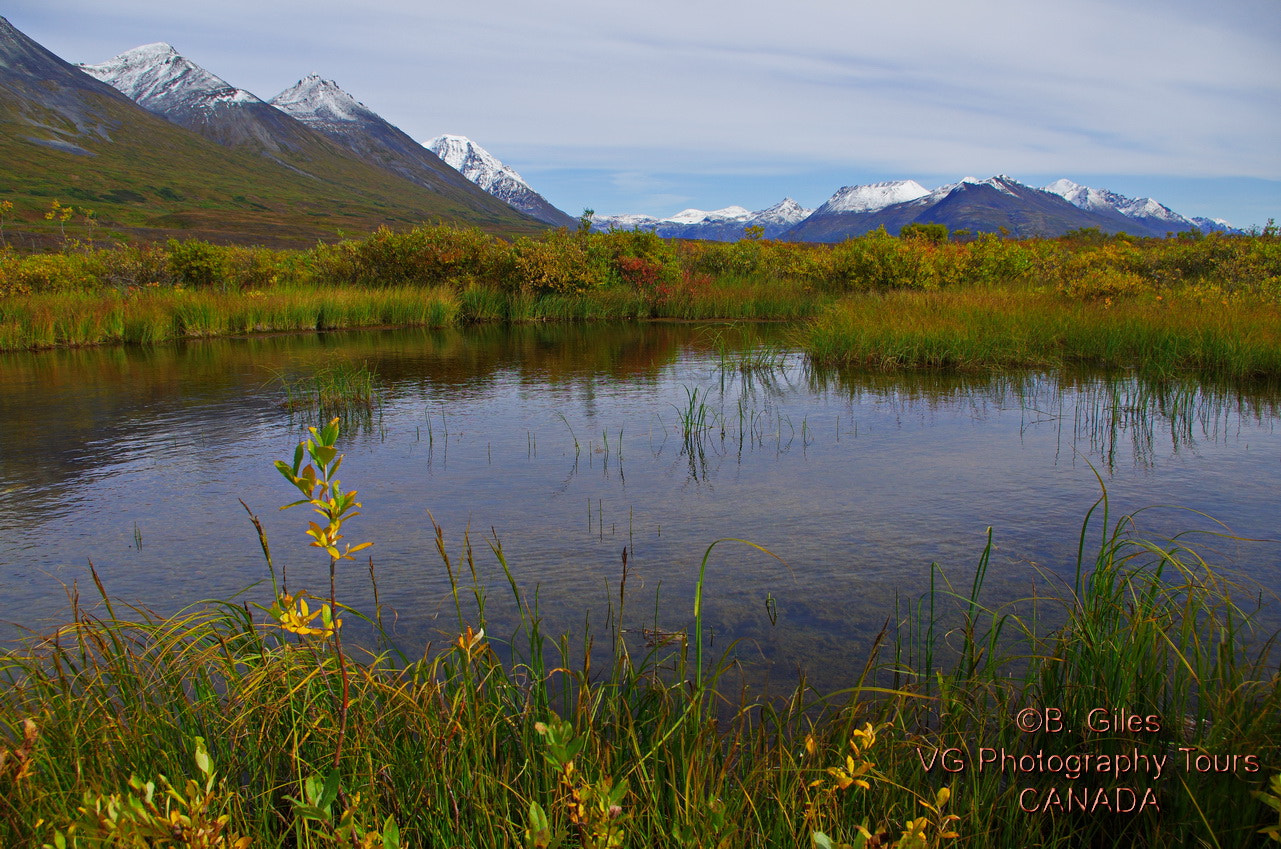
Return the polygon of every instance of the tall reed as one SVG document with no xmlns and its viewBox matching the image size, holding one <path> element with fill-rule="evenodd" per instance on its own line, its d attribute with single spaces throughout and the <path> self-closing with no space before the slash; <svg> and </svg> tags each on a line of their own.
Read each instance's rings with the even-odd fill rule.
<svg viewBox="0 0 1281 849">
<path fill-rule="evenodd" d="M 381 610 L 367 617 L 344 606 L 332 590 L 323 608 L 309 609 L 305 592 L 279 584 L 263 537 L 270 580 L 237 599 L 199 603 L 167 617 L 114 599 L 91 572 L 99 597 L 91 606 L 72 593 L 69 623 L 0 656 L 0 841 L 5 845 L 114 845 L 395 846 L 1144 846 L 1261 846 L 1268 810 L 1250 794 L 1281 768 L 1281 682 L 1264 646 L 1249 643 L 1250 612 L 1234 605 L 1235 591 L 1181 538 L 1161 544 L 1136 536 L 1133 516 L 1110 521 L 1104 499 L 1086 516 L 1075 575 L 1010 608 L 992 608 L 981 597 L 991 542 L 968 589 L 953 589 L 938 572 L 928 592 L 890 623 L 869 656 L 850 658 L 848 688 L 818 695 L 802 684 L 782 699 L 754 699 L 737 683 L 733 657 L 711 658 L 703 640 L 708 563 L 733 541 L 713 543 L 702 557 L 687 638 L 639 641 L 626 595 L 626 552 L 608 634 L 546 634 L 535 593 L 526 592 L 497 539 L 488 542 L 519 624 L 507 635 L 490 634 L 488 612 L 504 601 L 481 582 L 470 537 L 455 558 L 436 525 L 436 551 L 450 581 L 455 620 L 432 647 L 397 647 Z M 328 518 L 307 533 L 339 569 L 359 547 L 339 548 L 338 531 L 360 505 L 334 482 L 336 422 L 279 467 Z M 1021 773 L 978 766 L 981 748 L 1002 748 L 1019 755 L 1240 757 L 1234 767 L 1202 772 L 1174 760 L 1167 774 L 1071 779 L 1049 768 Z M 1128 785 L 1157 793 L 1159 811 L 1023 810 L 1057 788 Z M 594 667 L 594 637 L 611 645 L 607 668 Z"/>
</svg>

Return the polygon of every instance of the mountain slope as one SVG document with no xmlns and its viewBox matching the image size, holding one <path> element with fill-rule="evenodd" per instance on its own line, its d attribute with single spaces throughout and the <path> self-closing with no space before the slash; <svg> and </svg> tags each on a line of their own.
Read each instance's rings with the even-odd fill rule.
<svg viewBox="0 0 1281 849">
<path fill-rule="evenodd" d="M 485 217 L 369 166 L 362 169 L 372 183 L 345 185 L 288 169 L 248 149 L 225 147 L 144 110 L 127 97 L 50 52 L 0 17 L 0 186 L 15 205 L 5 224 L 7 242 L 25 247 L 58 246 L 62 239 L 43 217 L 53 200 L 97 212 L 97 240 L 191 236 L 219 241 L 304 246 L 335 237 L 342 231 L 355 236 L 384 224 L 402 226 L 436 218 L 459 218 L 497 232 L 532 232 L 534 225 L 505 211 Z M 87 236 L 78 214 L 68 225 L 68 236 Z"/>
<path fill-rule="evenodd" d="M 312 74 L 273 98 L 270 104 L 311 129 L 324 135 L 360 159 L 461 203 L 496 214 L 507 214 L 507 205 L 482 190 L 429 150 L 350 95 L 333 82 Z"/>
<path fill-rule="evenodd" d="M 103 63 L 80 65 L 84 72 L 112 86 L 147 110 L 223 145 L 248 147 L 278 160 L 323 157 L 323 152 L 317 150 L 314 134 L 253 94 L 233 86 L 181 55 L 169 44 L 155 43 L 131 49 Z"/>
<path fill-rule="evenodd" d="M 553 206 L 515 172 L 479 145 L 463 136 L 445 134 L 430 140 L 424 146 L 480 188 L 527 215 L 554 226 L 576 226 L 577 220 Z"/>
<path fill-rule="evenodd" d="M 1107 216 L 1119 216 L 1126 220 L 1126 230 L 1135 232 L 1135 225 L 1142 228 L 1140 235 L 1163 236 L 1170 232 L 1181 232 L 1203 227 L 1195 221 L 1178 214 L 1151 198 L 1132 198 L 1104 189 L 1086 187 L 1065 179 L 1060 179 L 1044 187 L 1045 191 L 1061 196 L 1079 208 Z"/>
</svg>

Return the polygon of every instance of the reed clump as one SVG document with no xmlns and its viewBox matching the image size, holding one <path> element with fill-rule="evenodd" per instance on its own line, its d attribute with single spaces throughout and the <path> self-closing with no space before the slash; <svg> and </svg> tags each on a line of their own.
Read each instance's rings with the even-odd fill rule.
<svg viewBox="0 0 1281 849">
<path fill-rule="evenodd" d="M 1128 368 L 1156 376 L 1184 373 L 1227 380 L 1246 380 L 1281 376 L 1281 305 L 1192 291 L 1127 298 L 1080 299 L 1044 290 L 1023 291 L 995 289 L 928 293 L 900 292 L 850 298 L 832 307 L 801 332 L 802 344 L 818 363 L 853 364 L 881 369 L 919 368 L 972 370 L 1023 367 L 1057 367 L 1076 364 Z"/>
<path fill-rule="evenodd" d="M 85 607 L 73 593 L 69 623 L 0 656 L 0 842 L 8 846 L 559 846 L 612 847 L 1262 846 L 1278 800 L 1266 780 L 1281 770 L 1281 681 L 1230 586 L 1182 539 L 1156 543 L 1134 534 L 1134 516 L 1110 522 L 1104 498 L 1086 517 L 1075 575 L 1057 590 L 996 609 L 981 598 L 991 539 L 969 588 L 957 590 L 935 572 L 930 591 L 898 612 L 867 656 L 849 659 L 849 688 L 821 695 L 801 685 L 785 699 L 752 699 L 732 683 L 732 658 L 704 654 L 705 567 L 724 540 L 704 552 L 686 638 L 644 646 L 627 644 L 621 586 L 607 669 L 592 669 L 592 634 L 549 635 L 496 540 L 490 547 L 505 577 L 520 624 L 505 638 L 491 634 L 485 611 L 496 603 L 477 581 L 472 546 L 454 563 L 437 526 L 437 549 L 450 579 L 455 622 L 434 649 L 400 649 L 382 627 L 384 610 L 365 617 L 337 597 L 335 577 L 367 543 L 341 542 L 361 504 L 337 482 L 339 421 L 311 433 L 279 470 L 320 518 L 305 533 L 330 564 L 328 593 L 284 587 L 256 519 L 271 580 L 263 605 L 234 600 L 199 603 L 166 617 L 113 599 L 94 575 L 100 602 Z M 1167 758 L 1166 771 L 1099 769 L 1128 754 Z M 989 751 L 1007 753 L 1017 762 L 983 760 Z"/>
<path fill-rule="evenodd" d="M 326 421 L 336 416 L 341 418 L 355 414 L 370 414 L 379 402 L 379 380 L 367 363 L 337 362 L 322 366 L 312 374 L 295 379 L 281 378 L 285 397 L 283 403 L 286 409 L 314 414 Z"/>
</svg>

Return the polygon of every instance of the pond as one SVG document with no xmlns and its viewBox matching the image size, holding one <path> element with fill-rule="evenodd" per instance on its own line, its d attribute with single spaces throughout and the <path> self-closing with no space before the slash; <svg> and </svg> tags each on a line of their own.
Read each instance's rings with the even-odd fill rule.
<svg viewBox="0 0 1281 849">
<path fill-rule="evenodd" d="M 0 574 L 5 640 L 48 630 L 68 613 L 70 592 L 87 604 L 95 597 L 89 561 L 113 596 L 168 612 L 202 599 L 232 597 L 268 576 L 259 542 L 240 499 L 260 518 L 290 589 L 327 593 L 327 560 L 303 536 L 309 513 L 277 508 L 294 499 L 272 463 L 290 456 L 309 421 L 283 408 L 283 384 L 336 362 L 367 363 L 383 387 L 377 411 L 345 425 L 342 482 L 360 491 L 364 511 L 346 527 L 348 542 L 370 541 L 379 600 L 398 643 L 417 652 L 459 633 L 448 573 L 437 550 L 436 524 L 463 585 L 471 583 L 463 542 L 469 537 L 494 636 L 511 622 L 512 591 L 492 549 L 499 546 L 522 593 L 537 596 L 545 631 L 605 634 L 618 615 L 624 549 L 628 553 L 623 628 L 689 629 L 698 568 L 709 545 L 722 537 L 750 540 L 778 558 L 738 542 L 719 543 L 707 561 L 706 623 L 713 654 L 728 648 L 765 675 L 789 681 L 804 666 L 818 686 L 841 686 L 886 622 L 930 585 L 932 562 L 955 584 L 967 586 L 991 528 L 994 548 L 984 594 L 999 603 L 1073 577 L 1083 518 L 1106 488 L 1112 518 L 1138 509 L 1138 531 L 1153 536 L 1216 530 L 1233 536 L 1198 535 L 1196 542 L 1211 564 L 1236 571 L 1253 589 L 1281 587 L 1281 544 L 1248 540 L 1276 538 L 1281 488 L 1281 397 L 1172 381 L 1153 385 L 1124 374 L 896 375 L 816 371 L 793 345 L 787 327 L 655 324 L 526 326 L 249 337 L 159 347 L 89 349 L 0 356 Z M 339 595 L 352 606 L 374 611 L 368 561 L 340 566 Z M 1277 628 L 1277 606 L 1264 592 L 1263 627 Z M 266 604 L 270 591 L 261 583 L 237 599 Z"/>
</svg>

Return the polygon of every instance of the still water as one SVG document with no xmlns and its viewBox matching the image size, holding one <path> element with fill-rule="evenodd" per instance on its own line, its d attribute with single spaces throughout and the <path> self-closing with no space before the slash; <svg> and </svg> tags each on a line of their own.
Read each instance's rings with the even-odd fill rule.
<svg viewBox="0 0 1281 849">
<path fill-rule="evenodd" d="M 725 536 L 751 540 L 782 560 L 732 541 L 716 546 L 707 566 L 707 625 L 715 653 L 737 640 L 737 656 L 783 678 L 808 665 L 819 683 L 838 685 L 901 601 L 926 590 L 933 562 L 958 584 L 967 584 L 992 526 L 995 547 L 986 593 L 994 603 L 1016 598 L 1073 575 L 1082 519 L 1106 487 L 1113 516 L 1140 509 L 1138 529 L 1151 536 L 1218 529 L 1242 538 L 1277 539 L 1281 508 L 1281 400 L 1274 391 L 1249 393 L 1186 384 L 1149 385 L 1125 375 L 1025 374 L 961 376 L 816 373 L 790 343 L 786 327 L 660 326 L 525 326 L 245 338 L 144 349 L 120 348 L 0 355 L 0 640 L 50 629 L 68 609 L 68 591 L 91 598 L 90 560 L 113 596 L 168 612 L 208 597 L 267 603 L 266 566 L 241 498 L 260 517 L 290 589 L 327 593 L 327 562 L 304 538 L 308 513 L 276 509 L 294 498 L 272 462 L 289 457 L 309 422 L 283 409 L 281 384 L 338 361 L 368 364 L 382 383 L 382 403 L 373 416 L 350 424 L 342 439 L 344 486 L 359 489 L 364 513 L 347 526 L 349 543 L 371 540 L 379 598 L 400 644 L 416 649 L 458 633 L 448 576 L 436 548 L 436 522 L 457 570 L 469 581 L 463 541 L 470 537 L 495 636 L 511 614 L 511 591 L 491 547 L 500 545 L 520 590 L 538 598 L 546 629 L 557 632 L 602 626 L 617 613 L 624 547 L 629 555 L 623 627 L 688 628 L 698 567 L 709 544 Z M 1281 544 L 1197 535 L 1208 561 L 1236 571 L 1258 592 L 1281 586 Z M 367 561 L 341 566 L 339 597 L 368 611 L 374 604 Z M 1264 626 L 1275 629 L 1277 604 L 1265 602 Z"/>
</svg>

